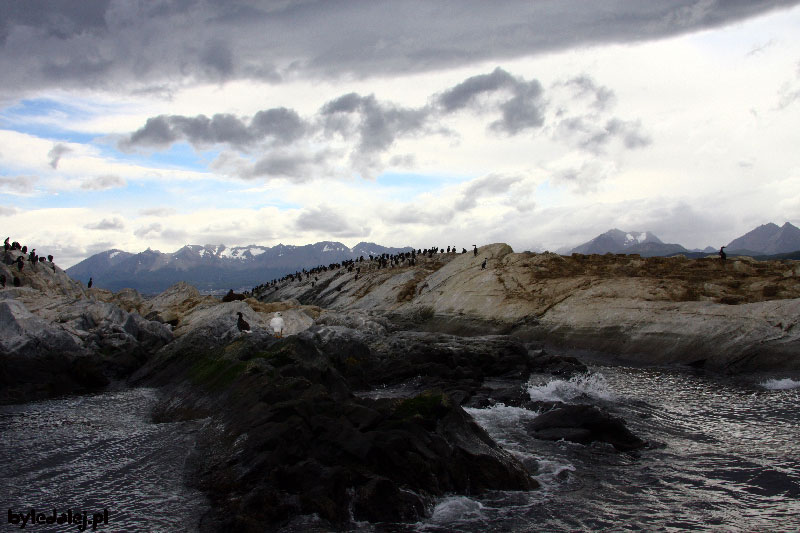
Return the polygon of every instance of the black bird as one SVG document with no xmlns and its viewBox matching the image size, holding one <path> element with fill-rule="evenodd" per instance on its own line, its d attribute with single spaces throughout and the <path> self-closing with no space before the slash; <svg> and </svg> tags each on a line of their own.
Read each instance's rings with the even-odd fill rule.
<svg viewBox="0 0 800 533">
<path fill-rule="evenodd" d="M 238 317 L 237 324 L 239 331 L 250 331 L 250 327 L 249 323 L 245 320 L 244 320 L 242 312 L 237 312 Z"/>
<path fill-rule="evenodd" d="M 485 257 L 482 263 L 481 268 L 484 269 L 486 268 L 487 260 Z"/>
<path fill-rule="evenodd" d="M 16 287 L 20 287 L 21 285 L 21 281 L 19 277 L 15 276 L 14 275 L 13 281 L 13 285 Z"/>
<path fill-rule="evenodd" d="M 4 288 L 6 287 L 6 278 L 5 274 L 0 274 L 0 286 L 1 284 L 3 289 Z"/>
<path fill-rule="evenodd" d="M 48 261 L 52 263 L 53 261 L 53 255 L 48 255 L 47 258 Z"/>
<path fill-rule="evenodd" d="M 17 266 L 19 271 L 22 271 L 24 267 L 24 262 L 22 258 L 22 256 L 18 256 L 17 261 Z"/>
<path fill-rule="evenodd" d="M 91 276 L 88 282 L 87 287 L 87 288 L 91 288 L 93 284 L 93 280 Z"/>
<path fill-rule="evenodd" d="M 473 243 L 474 251 L 473 249 L 474 255 L 475 256 L 479 255 L 478 254 L 478 249 L 476 245 L 474 244 Z"/>
<path fill-rule="evenodd" d="M 722 246 L 719 251 L 718 254 L 721 260 L 724 261 L 726 260 L 726 253 L 724 252 L 724 248 L 727 246 Z"/>
</svg>

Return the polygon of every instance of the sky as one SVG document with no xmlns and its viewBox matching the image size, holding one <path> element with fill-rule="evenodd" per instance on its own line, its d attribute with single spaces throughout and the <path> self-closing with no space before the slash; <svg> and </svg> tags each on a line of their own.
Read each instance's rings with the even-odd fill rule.
<svg viewBox="0 0 800 533">
<path fill-rule="evenodd" d="M 173 0 L 0 0 L 0 222 L 6 235 L 67 267 L 106 249 L 174 251 L 187 244 L 301 245 L 325 240 L 427 248 L 506 242 L 516 251 L 567 250 L 613 228 L 652 232 L 664 241 L 692 248 L 719 247 L 761 224 L 800 221 L 800 0 L 539 0 L 535 1 L 315 0 L 233 1 Z"/>
</svg>

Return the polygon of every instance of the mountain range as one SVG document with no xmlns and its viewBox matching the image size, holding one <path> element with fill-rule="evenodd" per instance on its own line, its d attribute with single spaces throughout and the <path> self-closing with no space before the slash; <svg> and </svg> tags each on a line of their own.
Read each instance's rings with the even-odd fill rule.
<svg viewBox="0 0 800 533">
<path fill-rule="evenodd" d="M 369 255 L 394 254 L 411 250 L 411 247 L 396 248 L 383 246 L 373 243 L 362 242 L 351 248 L 339 242 L 325 241 L 301 246 L 279 244 L 273 247 L 254 245 L 228 248 L 224 245 L 187 245 L 173 253 L 164 253 L 149 249 L 139 253 L 131 253 L 116 249 L 100 252 L 65 270 L 69 276 L 85 283 L 92 277 L 94 286 L 115 291 L 125 288 L 133 288 L 144 294 L 155 294 L 180 281 L 186 281 L 204 292 L 217 292 L 232 289 L 239 291 L 247 289 L 304 268 L 311 268 Z"/>
<path fill-rule="evenodd" d="M 697 249 L 689 250 L 679 244 L 664 243 L 651 232 L 627 232 L 616 229 L 612 229 L 568 251 L 568 253 L 595 254 L 615 253 L 638 254 L 644 257 L 684 254 L 688 256 L 702 256 L 712 253 L 716 253 L 719 249 L 709 246 L 702 250 Z M 726 247 L 726 253 L 734 255 L 768 256 L 800 251 L 800 229 L 788 222 L 781 226 L 772 223 L 764 224 L 730 242 Z"/>
<path fill-rule="evenodd" d="M 85 283 L 92 277 L 95 286 L 115 291 L 125 288 L 133 288 L 144 294 L 155 294 L 180 281 L 186 281 L 204 292 L 219 292 L 233 289 L 238 291 L 245 290 L 301 269 L 336 263 L 349 259 L 410 251 L 410 247 L 397 248 L 362 242 L 351 248 L 339 242 L 325 241 L 301 246 L 279 244 L 273 247 L 254 245 L 228 248 L 224 245 L 187 245 L 173 253 L 164 253 L 149 249 L 137 254 L 114 249 L 96 254 L 65 270 L 69 276 Z M 718 252 L 718 248 L 711 247 L 689 250 L 679 244 L 665 243 L 651 232 L 624 231 L 612 229 L 583 244 L 561 253 L 601 254 L 610 253 L 638 254 L 644 257 L 684 254 L 689 257 L 701 257 Z M 725 250 L 731 255 L 770 256 L 780 255 L 784 258 L 795 258 L 793 252 L 800 252 L 800 229 L 787 222 L 782 226 L 771 223 L 760 226 L 730 242 Z"/>
</svg>

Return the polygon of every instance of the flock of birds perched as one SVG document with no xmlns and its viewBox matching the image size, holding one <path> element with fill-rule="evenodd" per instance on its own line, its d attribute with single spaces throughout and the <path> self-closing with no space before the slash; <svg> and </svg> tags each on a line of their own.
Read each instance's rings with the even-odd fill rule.
<svg viewBox="0 0 800 533">
<path fill-rule="evenodd" d="M 369 255 L 367 259 L 363 255 L 356 259 L 346 260 L 339 263 L 333 263 L 326 265 L 322 265 L 309 269 L 303 269 L 254 287 L 249 291 L 245 291 L 244 295 L 254 295 L 263 293 L 267 288 L 276 290 L 285 283 L 300 282 L 313 278 L 311 284 L 313 288 L 318 280 L 317 274 L 339 269 L 346 268 L 348 272 L 356 272 L 354 279 L 358 280 L 362 268 L 371 269 L 393 268 L 403 266 L 415 266 L 419 257 L 433 258 L 437 254 L 458 254 L 456 246 L 449 246 L 445 249 L 437 247 L 422 249 L 413 249 L 409 252 L 403 252 L 395 254 L 384 253 L 379 255 Z M 478 256 L 478 246 L 473 244 L 473 255 Z M 485 258 L 481 266 L 484 270 L 487 262 Z M 466 248 L 461 249 L 461 254 L 467 254 Z"/>
<path fill-rule="evenodd" d="M 302 281 L 304 276 L 308 279 L 313 275 L 312 288 L 318 279 L 317 274 L 331 270 L 345 268 L 350 272 L 356 271 L 355 279 L 358 279 L 363 263 L 367 262 L 368 268 L 391 268 L 402 265 L 415 266 L 418 257 L 423 257 L 433 258 L 437 253 L 448 254 L 454 254 L 458 251 L 455 246 L 445 248 L 434 247 L 393 254 L 384 253 L 376 256 L 369 255 L 367 260 L 364 256 L 353 259 L 327 265 L 321 265 L 308 270 L 304 269 L 258 286 L 242 294 L 234 293 L 232 289 L 223 297 L 222 302 L 243 300 L 248 296 L 272 287 L 277 290 L 277 285 L 286 282 Z M 49 262 L 55 273 L 55 266 L 52 255 L 45 257 L 38 256 L 33 248 L 29 253 L 27 247 L 16 241 L 10 243 L 10 236 L 4 240 L 4 264 L 9 265 L 16 265 L 19 272 L 23 271 L 25 264 L 24 257 L 27 253 L 32 268 L 41 263 Z M 285 326 L 281 313 L 277 312 L 269 324 L 276 337 L 282 337 Z M 251 332 L 251 326 L 244 318 L 242 312 L 237 312 L 237 327 L 240 332 Z M 8 279 L 4 273 L 0 273 L 0 286 L 5 289 Z M 16 287 L 22 286 L 19 276 L 13 276 L 12 284 Z M 13 259 L 8 251 L 19 250 L 22 254 Z M 90 277 L 87 284 L 88 289 L 92 287 L 94 278 Z M 474 256 L 478 256 L 478 247 L 472 244 Z M 486 268 L 486 259 L 483 259 L 482 268 Z M 466 248 L 462 248 L 461 254 L 467 254 Z"/>
<path fill-rule="evenodd" d="M 46 258 L 37 254 L 35 249 L 28 250 L 27 246 L 22 245 L 16 241 L 10 242 L 10 237 L 6 237 L 4 244 L 4 252 L 3 263 L 9 266 L 16 265 L 18 273 L 21 273 L 25 267 L 25 255 L 27 255 L 31 268 L 35 270 L 37 265 L 50 262 L 49 263 L 55 273 L 55 266 L 52 255 L 48 255 Z M 4 273 L 0 273 L 0 287 L 5 288 L 8 281 L 7 277 Z M 23 285 L 19 275 L 13 275 L 12 284 L 16 287 Z M 18 250 L 21 254 L 14 259 L 9 252 Z"/>
</svg>

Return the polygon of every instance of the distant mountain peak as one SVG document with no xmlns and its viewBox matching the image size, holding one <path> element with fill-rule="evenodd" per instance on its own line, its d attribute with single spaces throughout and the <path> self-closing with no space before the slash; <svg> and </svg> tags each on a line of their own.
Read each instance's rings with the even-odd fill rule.
<svg viewBox="0 0 800 533">
<path fill-rule="evenodd" d="M 570 253 L 594 254 L 615 253 L 637 253 L 644 256 L 665 255 L 687 251 L 682 246 L 675 244 L 665 244 L 656 236 L 652 232 L 624 231 L 614 228 L 577 247 L 573 248 Z"/>
<path fill-rule="evenodd" d="M 765 255 L 772 255 L 792 252 L 800 249 L 800 229 L 786 221 L 782 227 L 770 222 L 757 227 L 744 235 L 730 242 L 726 247 L 731 251 L 739 250 L 748 252 L 753 252 Z"/>
</svg>

